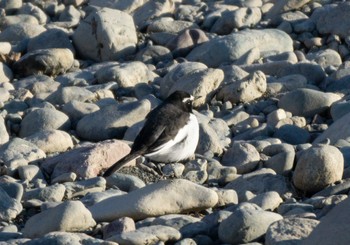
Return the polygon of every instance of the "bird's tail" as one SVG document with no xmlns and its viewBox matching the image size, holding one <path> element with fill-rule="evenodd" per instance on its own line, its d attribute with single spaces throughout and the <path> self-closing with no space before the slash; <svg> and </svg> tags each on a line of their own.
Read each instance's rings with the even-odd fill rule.
<svg viewBox="0 0 350 245">
<path fill-rule="evenodd" d="M 126 164 L 131 161 L 138 157 L 139 155 L 135 153 L 131 153 L 122 158 L 118 161 L 115 163 L 104 172 L 103 177 L 107 177 L 111 175 L 113 173 L 118 170 Z"/>
</svg>

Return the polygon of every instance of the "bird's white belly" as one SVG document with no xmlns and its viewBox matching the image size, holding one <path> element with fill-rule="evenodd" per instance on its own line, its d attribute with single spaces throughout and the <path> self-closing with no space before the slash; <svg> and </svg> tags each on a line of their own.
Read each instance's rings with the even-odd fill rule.
<svg viewBox="0 0 350 245">
<path fill-rule="evenodd" d="M 167 163 L 172 162 L 177 162 L 188 158 L 192 156 L 196 149 L 198 143 L 199 137 L 199 127 L 197 119 L 195 115 L 191 114 L 190 113 L 190 117 L 189 121 L 184 128 L 180 130 L 174 139 L 160 146 L 156 151 L 151 153 L 145 154 L 145 156 L 156 162 L 163 162 Z"/>
</svg>

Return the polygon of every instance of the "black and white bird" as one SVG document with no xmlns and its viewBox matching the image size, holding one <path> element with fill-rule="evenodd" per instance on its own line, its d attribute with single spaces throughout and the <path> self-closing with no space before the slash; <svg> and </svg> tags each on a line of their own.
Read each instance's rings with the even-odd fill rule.
<svg viewBox="0 0 350 245">
<path fill-rule="evenodd" d="M 139 134 L 136 137 L 129 154 L 124 157 L 107 169 L 103 175 L 105 177 L 110 175 L 132 160 L 142 155 L 153 161 L 166 163 L 175 162 L 187 159 L 193 155 L 197 146 L 199 138 L 199 125 L 196 117 L 192 112 L 192 104 L 194 97 L 188 93 L 183 91 L 176 91 L 163 101 L 164 102 L 154 109 L 147 115 L 145 123 Z"/>
</svg>

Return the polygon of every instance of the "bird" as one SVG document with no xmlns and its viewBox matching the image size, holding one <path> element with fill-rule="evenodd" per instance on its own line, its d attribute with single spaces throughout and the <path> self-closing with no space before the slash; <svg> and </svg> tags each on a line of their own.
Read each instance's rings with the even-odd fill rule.
<svg viewBox="0 0 350 245">
<path fill-rule="evenodd" d="M 111 166 L 103 173 L 103 177 L 108 177 L 126 164 L 142 155 L 155 162 L 169 163 L 182 161 L 187 159 L 194 155 L 199 139 L 199 124 L 197 119 L 193 112 L 193 106 L 194 96 L 184 91 L 177 90 L 171 94 L 159 105 L 147 114 L 144 125 L 139 133 L 136 137 L 131 147 L 131 151 L 125 156 Z"/>
</svg>

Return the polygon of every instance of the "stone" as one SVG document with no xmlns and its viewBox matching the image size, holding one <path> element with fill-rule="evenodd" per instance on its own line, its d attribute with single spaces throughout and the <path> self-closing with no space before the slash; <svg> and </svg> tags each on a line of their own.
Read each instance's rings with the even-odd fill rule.
<svg viewBox="0 0 350 245">
<path fill-rule="evenodd" d="M 290 112 L 294 115 L 298 116 L 311 117 L 315 115 L 323 112 L 329 108 L 333 103 L 341 99 L 341 96 L 331 93 L 326 93 L 310 89 L 298 89 L 288 93 L 281 97 L 278 103 L 278 107 Z"/>
<path fill-rule="evenodd" d="M 121 234 L 122 233 L 136 230 L 135 224 L 134 220 L 128 217 L 122 217 L 111 222 L 103 228 L 103 238 L 106 239 L 115 235 Z"/>
<path fill-rule="evenodd" d="M 21 7 L 18 11 L 17 13 L 20 14 L 27 14 L 33 16 L 38 19 L 39 24 L 43 25 L 47 23 L 48 19 L 48 17 L 44 11 L 39 7 L 29 2 L 25 3 L 23 3 Z"/>
<path fill-rule="evenodd" d="M 93 12 L 86 17 L 83 22 L 82 20 L 74 32 L 72 39 L 77 51 L 83 58 L 98 61 L 102 61 L 117 60 L 134 53 L 136 48 L 137 38 L 134 21 L 130 15 L 119 10 L 107 8 L 103 8 L 97 12 Z"/>
<path fill-rule="evenodd" d="M 143 2 L 139 0 L 115 1 L 105 1 L 95 0 L 91 0 L 90 2 L 89 0 L 89 5 L 96 7 L 100 7 L 101 8 L 106 7 L 114 9 L 117 9 L 127 13 L 131 13 L 139 7 L 143 5 Z"/>
<path fill-rule="evenodd" d="M 38 188 L 26 191 L 24 194 L 23 199 L 25 202 L 32 199 L 39 200 L 43 202 L 60 202 L 63 200 L 65 193 L 66 189 L 64 185 L 60 184 L 57 184 L 42 188 Z"/>
<path fill-rule="evenodd" d="M 228 84 L 222 87 L 219 91 L 217 95 L 217 100 L 229 101 L 234 104 L 240 102 L 250 102 L 262 96 L 265 93 L 267 86 L 265 73 L 258 71 L 251 74 L 247 77 L 239 81 Z"/>
<path fill-rule="evenodd" d="M 112 138 L 122 138 L 127 128 L 138 122 L 142 121 L 151 110 L 151 104 L 149 100 L 145 99 L 144 100 L 122 104 L 111 105 L 100 109 L 100 110 L 87 115 L 82 118 L 78 123 L 76 129 L 78 134 L 81 138 L 93 141 L 99 141 Z"/>
<path fill-rule="evenodd" d="M 302 191 L 314 193 L 319 191 L 331 184 L 342 179 L 343 172 L 344 166 L 344 159 L 342 153 L 336 147 L 328 145 L 318 145 L 320 146 L 315 146 L 303 151 L 300 157 L 297 162 L 295 170 L 293 174 L 293 182 L 296 187 Z"/>
<path fill-rule="evenodd" d="M 246 30 L 220 37 L 215 38 L 193 49 L 186 57 L 190 61 L 194 61 L 201 62 L 210 67 L 217 67 L 224 63 L 232 63 L 253 48 L 259 48 L 263 58 L 272 54 L 287 52 L 293 50 L 291 38 L 284 32 L 276 29 L 265 29 L 263 30 Z"/>
<path fill-rule="evenodd" d="M 82 102 L 74 100 L 67 103 L 65 103 L 62 107 L 62 112 L 69 116 L 71 123 L 73 128 L 75 128 L 79 120 L 85 116 L 89 114 L 99 110 L 100 108 L 95 103 Z"/>
<path fill-rule="evenodd" d="M 19 14 L 15 16 L 5 16 L 0 19 L 0 27 L 2 30 L 11 25 L 17 24 L 20 23 L 28 23 L 33 25 L 37 25 L 39 24 L 38 20 L 34 17 L 30 15 Z"/>
<path fill-rule="evenodd" d="M 39 179 L 44 180 L 44 178 L 43 174 L 38 166 L 34 165 L 27 165 L 25 166 L 20 166 L 18 169 L 18 173 L 21 180 L 25 180 L 30 181 L 36 180 L 35 181 Z"/>
<path fill-rule="evenodd" d="M 12 173 L 19 166 L 23 165 L 27 165 L 28 163 L 36 160 L 45 158 L 46 154 L 40 149 L 35 145 L 27 141 L 20 138 L 13 138 L 6 143 L 0 146 L 0 160 L 5 163 L 5 166 L 7 166 L 7 172 Z"/>
<path fill-rule="evenodd" d="M 211 97 L 213 93 L 220 85 L 224 78 L 224 74 L 222 70 L 218 69 L 214 69 L 208 68 L 210 69 L 203 70 L 182 78 L 181 80 L 177 80 L 171 87 L 166 96 L 166 97 L 178 90 L 186 91 L 192 95 L 196 98 L 193 103 L 193 107 L 198 107 L 208 102 Z M 162 88 L 162 82 L 161 85 Z"/>
<path fill-rule="evenodd" d="M 68 86 L 64 87 L 60 87 L 46 98 L 46 100 L 53 104 L 61 105 L 64 104 L 68 103 L 72 101 L 77 101 L 82 102 L 91 101 L 96 99 L 96 94 L 83 87 L 73 86 Z"/>
<path fill-rule="evenodd" d="M 147 66 L 143 63 L 138 61 L 131 61 L 133 62 L 122 63 L 115 65 L 107 66 L 100 69 L 94 74 L 97 79 L 98 83 L 105 83 L 111 81 L 116 81 L 120 88 L 126 88 L 133 87 L 140 83 L 147 83 L 154 79 L 153 74 L 149 70 Z"/>
<path fill-rule="evenodd" d="M 336 103 L 333 103 L 330 109 L 330 112 L 333 120 L 335 121 L 342 117 L 343 116 L 350 112 L 350 101 L 340 101 Z"/>
<path fill-rule="evenodd" d="M 11 81 L 13 78 L 13 74 L 12 70 L 5 64 L 6 63 L 0 62 L 0 78 L 2 83 Z"/>
<path fill-rule="evenodd" d="M 248 206 L 244 207 L 244 206 L 234 211 L 229 217 L 225 219 L 220 223 L 218 233 L 220 240 L 226 243 L 233 244 L 246 243 L 253 242 L 264 236 L 269 226 L 274 222 L 282 219 L 282 216 L 273 212 L 265 211 Z"/>
<path fill-rule="evenodd" d="M 348 231 L 349 228 L 346 223 L 349 217 L 349 212 L 348 208 L 350 204 L 350 199 L 348 198 L 338 204 L 332 209 L 324 217 L 320 219 L 320 223 L 318 225 L 304 241 L 300 244 L 306 245 L 304 244 L 319 244 L 321 245 L 334 243 L 339 244 L 345 244 L 349 243 L 350 239 Z"/>
<path fill-rule="evenodd" d="M 15 199 L 9 196 L 5 190 L 1 187 L 0 188 L 0 195 L 1 199 L 0 210 L 0 220 L 3 221 L 7 222 L 12 220 L 17 217 L 17 216 L 22 210 L 23 209 L 21 203 Z"/>
<path fill-rule="evenodd" d="M 231 33 L 234 29 L 235 28 L 240 29 L 252 27 L 256 25 L 261 19 L 262 15 L 260 9 L 258 8 L 249 8 L 243 7 L 232 11 L 225 11 L 221 14 L 221 18 L 220 18 L 215 22 L 210 31 L 216 33 L 220 35 L 226 35 Z"/>
<path fill-rule="evenodd" d="M 232 166 L 236 168 L 238 174 L 242 174 L 250 172 L 256 168 L 257 167 L 260 160 L 260 156 L 258 152 L 253 145 L 252 145 L 248 143 L 234 143 L 225 153 L 223 156 L 222 160 L 222 164 L 225 166 Z"/>
<path fill-rule="evenodd" d="M 330 67 L 331 66 L 335 67 L 339 67 L 342 63 L 342 61 L 341 57 L 338 52 L 332 49 L 324 49 L 326 50 L 321 50 L 317 52 L 311 52 L 306 55 L 306 58 L 311 61 L 313 61 L 319 64 L 322 68 L 326 69 Z"/>
<path fill-rule="evenodd" d="M 156 226 L 143 227 L 136 230 L 122 233 L 119 235 L 113 236 L 106 240 L 116 242 L 119 244 L 145 244 L 149 243 L 154 244 L 158 242 L 169 242 L 179 240 L 181 236 L 180 232 L 175 229 L 171 227 L 164 226 L 158 225 L 154 225 Z"/>
<path fill-rule="evenodd" d="M 286 143 L 294 145 L 308 143 L 310 138 L 310 134 L 307 130 L 294 125 L 283 125 L 277 129 L 273 135 L 273 137 L 277 138 Z"/>
<path fill-rule="evenodd" d="M 152 64 L 157 66 L 158 63 L 163 63 L 165 64 L 173 60 L 173 56 L 171 52 L 168 48 L 158 45 L 151 45 L 153 46 L 148 46 L 142 49 L 136 54 L 135 59 L 135 60 L 143 62 L 145 64 Z"/>
<path fill-rule="evenodd" d="M 9 141 L 9 135 L 7 131 L 7 128 L 6 127 L 4 118 L 0 116 L 0 145 L 1 145 Z"/>
<path fill-rule="evenodd" d="M 211 207 L 215 206 L 218 201 L 218 197 L 215 191 L 193 183 L 187 180 L 179 179 L 175 179 L 173 180 L 167 180 L 148 185 L 143 188 L 133 191 L 126 195 L 109 198 L 102 201 L 94 205 L 89 208 L 93 216 L 96 221 L 109 221 L 126 216 L 138 220 L 150 217 L 168 214 L 173 214 L 205 209 Z M 162 203 L 161 207 L 158 203 Z M 185 195 L 187 198 L 183 198 Z"/>
<path fill-rule="evenodd" d="M 44 235 L 38 238 L 27 241 L 28 245 L 41 244 L 69 244 L 73 245 L 88 244 L 103 244 L 107 243 L 106 241 L 92 237 L 83 233 L 75 232 L 77 233 L 60 231 L 55 231 Z"/>
<path fill-rule="evenodd" d="M 71 125 L 70 121 L 67 115 L 57 110 L 48 108 L 39 108 L 41 109 L 36 109 L 28 113 L 23 119 L 21 123 L 21 127 L 19 135 L 22 137 L 26 137 L 43 130 L 69 130 Z"/>
<path fill-rule="evenodd" d="M 303 75 L 297 74 L 290 74 L 292 75 L 287 75 L 276 79 L 276 81 L 267 83 L 267 91 L 271 92 L 272 94 L 276 93 L 276 94 L 280 93 L 287 92 L 302 88 L 306 88 L 307 86 L 307 80 Z"/>
<path fill-rule="evenodd" d="M 257 205 L 266 211 L 273 211 L 278 208 L 278 207 L 283 201 L 279 194 L 277 192 L 273 191 L 269 191 L 264 193 L 259 194 L 251 199 L 249 199 L 249 203 L 252 203 Z"/>
<path fill-rule="evenodd" d="M 49 49 L 41 49 L 28 52 L 17 61 L 16 61 L 14 65 L 14 69 L 15 73 L 21 76 L 27 76 L 35 74 L 44 74 L 50 76 L 55 76 L 59 74 L 64 73 L 73 66 L 74 58 L 72 51 L 68 49 L 64 48 L 51 48 Z"/>
<path fill-rule="evenodd" d="M 137 226 L 138 228 L 142 227 L 146 227 L 150 225 L 157 225 L 168 226 L 180 231 L 181 232 L 183 228 L 185 228 L 187 225 L 196 223 L 201 221 L 201 219 L 199 218 L 194 217 L 190 215 L 182 214 L 166 214 L 168 215 L 164 215 L 157 217 L 153 217 L 142 220 L 137 222 Z"/>
<path fill-rule="evenodd" d="M 153 21 L 147 26 L 147 33 L 156 32 L 179 33 L 187 29 L 199 28 L 197 24 L 189 21 L 179 20 L 175 20 L 171 18 L 165 18 L 160 18 Z"/>
<path fill-rule="evenodd" d="M 306 238 L 310 235 L 310 234 L 320 222 L 318 220 L 303 218 L 285 218 L 275 222 L 271 224 L 266 233 L 265 240 L 266 245 L 270 245 L 278 243 L 300 243 Z"/>
<path fill-rule="evenodd" d="M 13 25 L 12 25 L 8 27 L 0 33 L 0 41 L 3 42 L 15 42 L 28 41 L 28 39 L 32 38 L 46 31 L 46 30 L 43 26 L 39 25 L 34 25 L 27 23 L 21 23 Z"/>
<path fill-rule="evenodd" d="M 275 75 L 281 77 L 293 74 L 297 74 L 301 75 L 305 77 L 309 83 L 318 85 L 319 84 L 326 78 L 326 74 L 323 68 L 318 64 L 307 62 L 297 62 L 299 63 L 292 64 L 288 63 L 288 64 L 278 68 L 281 68 L 277 70 L 275 66 Z"/>
<path fill-rule="evenodd" d="M 238 204 L 238 198 L 237 194 L 234 190 L 220 189 L 215 189 L 215 190 L 218 195 L 218 202 L 216 206 L 218 207 L 222 207 L 234 205 Z"/>
<path fill-rule="evenodd" d="M 64 131 L 58 130 L 43 130 L 26 137 L 25 139 L 30 142 L 36 145 L 37 146 L 46 153 L 64 152 L 68 150 L 69 149 L 73 148 L 73 143 L 72 139 L 70 135 Z"/>
<path fill-rule="evenodd" d="M 65 197 L 66 195 L 67 199 L 72 199 L 72 198 L 85 196 L 92 193 L 104 192 L 106 188 L 106 180 L 102 177 L 94 177 L 92 178 L 80 180 L 73 182 L 67 182 L 63 183 L 66 188 L 66 192 Z"/>
<path fill-rule="evenodd" d="M 128 192 L 136 190 L 144 187 L 146 185 L 145 184 L 141 179 L 136 176 L 119 173 L 114 173 L 106 178 L 107 182 L 107 186 L 111 186 L 110 187 L 114 186 L 123 191 Z"/>
<path fill-rule="evenodd" d="M 100 174 L 102 170 L 106 169 L 124 156 L 130 151 L 130 147 L 125 143 L 121 141 L 115 140 L 107 140 L 101 142 L 78 147 L 74 149 L 53 157 L 45 159 L 45 160 L 41 166 L 45 171 L 51 174 L 51 178 L 55 178 L 65 173 L 73 172 L 77 174 L 78 177 L 85 178 L 90 178 L 95 177 Z M 134 160 L 129 163 L 134 165 Z"/>
<path fill-rule="evenodd" d="M 93 219 L 90 212 L 88 211 L 80 201 L 67 201 L 53 208 L 48 209 L 37 214 L 31 217 L 26 223 L 22 231 L 25 237 L 34 238 L 40 237 L 50 232 L 57 231 L 75 232 L 84 231 L 96 225 L 96 223 Z"/>
<path fill-rule="evenodd" d="M 267 146 L 263 148 L 262 153 L 270 157 L 264 162 L 264 167 L 273 169 L 277 174 L 282 174 L 280 175 L 288 176 L 294 167 L 295 151 L 293 146 L 285 143 L 281 143 L 283 144 L 274 144 Z"/>
<path fill-rule="evenodd" d="M 350 4 L 345 2 L 344 3 L 334 4 L 328 4 L 320 8 L 316 9 L 310 18 L 316 23 L 317 30 L 322 34 L 333 34 L 338 35 L 344 38 L 348 36 L 348 31 L 346 27 L 349 23 L 349 16 Z"/>
</svg>

